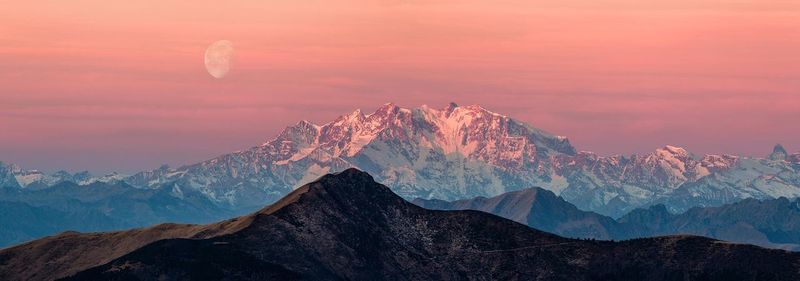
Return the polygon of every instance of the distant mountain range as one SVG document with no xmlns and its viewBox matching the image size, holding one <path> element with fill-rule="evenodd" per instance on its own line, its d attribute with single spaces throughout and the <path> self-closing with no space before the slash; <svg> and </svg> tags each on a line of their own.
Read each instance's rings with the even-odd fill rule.
<svg viewBox="0 0 800 281">
<path fill-rule="evenodd" d="M 791 199 L 783 198 L 760 201 L 750 198 L 739 202 L 716 207 L 694 208 L 680 214 L 670 214 L 664 205 L 656 205 L 646 209 L 637 209 L 617 220 L 623 225 L 636 230 L 627 237 L 649 237 L 662 235 L 685 234 L 699 235 L 729 241 L 754 244 L 766 247 L 800 251 L 800 199 Z"/>
<path fill-rule="evenodd" d="M 735 244 L 693 236 L 673 236 L 617 242 L 567 239 L 533 229 L 521 224 L 482 212 L 468 211 L 432 211 L 410 204 L 365 173 L 351 168 L 335 175 L 327 175 L 295 190 L 281 200 L 250 215 L 207 225 L 181 225 L 171 224 L 111 233 L 82 234 L 71 232 L 35 241 L 0 251 L 0 279 L 5 280 L 187 280 L 445 280 L 794 280 L 800 278 L 800 254 Z"/>
<path fill-rule="evenodd" d="M 447 201 L 436 199 L 415 199 L 411 202 L 426 209 L 443 210 L 476 210 L 494 214 L 529 226 L 533 228 L 571 238 L 612 240 L 616 239 L 620 240 L 629 238 L 630 230 L 613 219 L 593 212 L 583 211 L 559 197 L 550 191 L 539 188 L 530 188 L 506 193 L 491 198 L 479 197 L 455 201 Z"/>
<path fill-rule="evenodd" d="M 196 223 L 209 223 L 243 214 L 253 210 L 231 210 L 218 207 L 201 194 L 189 192 L 179 194 L 166 186 L 155 189 L 141 189 L 132 187 L 122 182 L 114 184 L 95 182 L 85 185 L 80 185 L 70 182 L 61 182 L 50 188 L 29 190 L 18 190 L 0 189 L 0 247 L 18 243 L 69 230 L 87 232 L 116 230 L 140 227 L 169 222 Z"/>
<path fill-rule="evenodd" d="M 73 174 L 63 170 L 50 174 L 45 173 L 38 170 L 27 170 L 23 169 L 18 165 L 0 162 L 0 187 L 15 188 L 24 188 L 30 190 L 42 189 L 50 187 L 63 182 L 69 182 L 80 185 L 87 185 L 98 182 L 105 183 L 115 183 L 123 181 L 127 176 L 117 173 L 113 173 L 101 176 L 93 176 L 87 171 L 79 172 Z"/>
<path fill-rule="evenodd" d="M 593 212 L 583 211 L 547 190 L 539 188 L 531 188 L 512 192 L 489 198 L 483 197 L 454 201 L 415 199 L 413 203 L 428 209 L 451 210 L 477 210 L 487 212 L 525 224 L 533 228 L 572 238 L 585 238 L 609 240 L 624 240 L 636 238 L 684 234 L 699 235 L 728 241 L 796 251 L 800 250 L 800 199 L 791 199 L 783 198 L 760 201 L 755 199 L 746 199 L 742 201 L 717 207 L 693 208 L 681 214 L 671 214 L 664 205 L 656 205 L 646 209 L 637 209 L 616 220 Z"/>
<path fill-rule="evenodd" d="M 800 153 L 790 154 L 778 144 L 766 158 L 752 158 L 727 155 L 709 155 L 698 157 L 679 147 L 667 146 L 649 154 L 605 157 L 589 152 L 578 152 L 566 138 L 548 133 L 506 116 L 489 111 L 477 105 L 463 106 L 452 104 L 440 110 L 424 106 L 410 110 L 386 103 L 373 113 L 365 114 L 358 110 L 323 125 L 303 121 L 287 128 L 274 139 L 252 148 L 224 155 L 199 163 L 176 168 L 163 167 L 129 176 L 114 174 L 94 178 L 84 173 L 44 175 L 40 173 L 6 168 L 13 176 L 0 172 L 0 182 L 12 188 L 41 187 L 67 180 L 79 183 L 123 181 L 138 188 L 158 188 L 168 183 L 175 183 L 172 189 L 197 191 L 222 208 L 253 209 L 276 200 L 298 186 L 326 173 L 356 167 L 370 173 L 403 197 L 454 200 L 482 196 L 491 196 L 535 186 L 550 190 L 580 208 L 617 218 L 636 208 L 662 204 L 672 212 L 682 212 L 696 206 L 717 206 L 749 198 L 768 199 L 783 197 L 793 198 L 800 196 Z"/>
<path fill-rule="evenodd" d="M 449 200 L 467 199 L 479 196 L 489 197 L 536 186 L 551 191 L 579 209 L 618 219 L 632 210 L 662 204 L 670 213 L 682 213 L 694 207 L 720 206 L 750 198 L 761 200 L 800 197 L 800 153 L 790 154 L 778 144 L 766 158 L 753 158 L 725 155 L 695 156 L 680 147 L 666 146 L 650 154 L 607 157 L 576 150 L 565 137 L 555 135 L 476 105 L 468 106 L 449 105 L 441 110 L 425 106 L 411 109 L 386 104 L 368 115 L 358 110 L 320 126 L 304 121 L 288 127 L 275 138 L 255 147 L 178 168 L 162 167 L 128 176 L 114 173 L 102 176 L 93 176 L 86 172 L 73 174 L 65 172 L 47 174 L 0 162 L 0 189 L 4 195 L 1 200 L 29 210 L 31 219 L 55 212 L 89 212 L 113 218 L 118 206 L 126 206 L 153 196 L 170 204 L 228 216 L 243 214 L 275 201 L 299 186 L 324 174 L 354 167 L 367 171 L 402 197 Z M 189 211 L 170 208 L 162 210 L 142 202 L 143 221 L 154 223 L 172 219 L 176 222 L 209 223 L 192 216 L 182 217 L 173 214 Z M 114 202 L 127 202 L 107 205 L 86 203 L 79 198 L 85 195 L 80 187 L 93 185 L 95 196 L 103 197 L 103 186 L 108 186 Z M 41 203 L 59 196 L 76 200 L 56 205 L 65 207 L 51 208 Z M 140 224 L 111 222 L 96 225 L 134 227 Z M 24 240 L 25 235 L 16 230 L 8 230 L 16 233 L 9 243 Z M 78 230 L 108 230 L 104 228 L 85 227 Z M 114 191 L 122 187 L 129 188 L 130 192 Z M 64 224 L 50 227 L 48 231 L 61 228 Z M 28 201 L 40 196 L 39 203 Z M 64 185 L 72 188 L 55 191 Z"/>
</svg>

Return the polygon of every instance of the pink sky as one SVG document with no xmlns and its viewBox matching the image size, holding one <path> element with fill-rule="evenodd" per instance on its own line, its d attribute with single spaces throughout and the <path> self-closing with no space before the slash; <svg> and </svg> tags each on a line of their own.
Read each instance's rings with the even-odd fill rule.
<svg viewBox="0 0 800 281">
<path fill-rule="evenodd" d="M 800 0 L 680 0 L 440 1 L 434 0 L 242 1 L 89 1 L 18 1 L 1 4 L 0 23 L 0 161 L 18 163 L 27 168 L 132 172 L 166 163 L 179 166 L 261 143 L 303 118 L 320 124 L 358 108 L 370 111 L 389 101 L 408 108 L 426 104 L 441 108 L 451 101 L 461 104 L 477 104 L 571 139 L 578 148 L 607 155 L 648 152 L 667 144 L 680 145 L 696 153 L 766 154 L 776 142 L 795 152 L 800 148 Z M 227 78 L 212 79 L 203 68 L 203 51 L 213 40 L 229 39 L 236 47 L 236 63 Z"/>
</svg>

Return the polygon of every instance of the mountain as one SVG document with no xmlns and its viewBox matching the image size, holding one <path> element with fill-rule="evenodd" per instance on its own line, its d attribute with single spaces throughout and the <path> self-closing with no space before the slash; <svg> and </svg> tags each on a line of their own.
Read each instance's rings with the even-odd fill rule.
<svg viewBox="0 0 800 281">
<path fill-rule="evenodd" d="M 1 161 L 0 162 L 0 189 L 18 190 L 21 186 L 18 183 L 15 177 L 11 166 Z"/>
<path fill-rule="evenodd" d="M 636 208 L 664 203 L 672 212 L 681 212 L 695 206 L 717 206 L 748 198 L 765 199 L 800 196 L 800 156 L 789 155 L 779 145 L 768 158 L 751 158 L 728 155 L 709 155 L 698 157 L 680 147 L 666 146 L 648 154 L 624 156 L 603 156 L 575 149 L 566 137 L 558 136 L 476 105 L 462 106 L 451 104 L 441 110 L 425 106 L 411 109 L 402 108 L 390 103 L 369 114 L 357 110 L 320 126 L 304 121 L 287 128 L 274 139 L 252 148 L 218 157 L 204 162 L 177 168 L 164 167 L 139 173 L 125 180 L 135 186 L 148 187 L 176 181 L 182 187 L 198 190 L 219 205 L 256 207 L 276 200 L 298 186 L 326 173 L 356 167 L 370 173 L 403 197 L 452 200 L 495 195 L 534 186 L 538 186 L 554 192 L 579 208 L 618 218 Z"/>
<path fill-rule="evenodd" d="M 782 145 L 778 144 L 777 143 L 773 149 L 773 152 L 767 157 L 771 160 L 778 160 L 778 161 L 782 160 L 786 160 L 788 155 L 789 155 Z"/>
<path fill-rule="evenodd" d="M 292 280 L 371 280 L 382 279 L 405 280 L 486 280 L 491 279 L 558 280 L 791 280 L 800 278 L 800 254 L 727 243 L 699 237 L 677 236 L 616 242 L 567 239 L 533 229 L 521 224 L 482 212 L 468 211 L 431 211 L 407 202 L 363 172 L 349 168 L 341 173 L 325 176 L 294 191 L 274 204 L 250 215 L 205 226 L 167 225 L 121 232 L 88 234 L 66 233 L 0 251 L 0 280 L 48 280 L 62 278 L 66 280 L 260 280 L 269 279 Z"/>
<path fill-rule="evenodd" d="M 415 199 L 411 202 L 426 209 L 443 210 L 476 210 L 486 212 L 524 224 L 533 228 L 571 238 L 586 238 L 606 240 L 618 239 L 632 237 L 627 232 L 626 228 L 618 223 L 612 218 L 595 213 L 581 210 L 550 191 L 539 188 L 531 188 L 502 194 L 491 198 L 479 197 L 449 202 L 437 199 Z"/>
<path fill-rule="evenodd" d="M 664 204 L 671 212 L 680 213 L 694 207 L 710 207 L 733 203 L 750 198 L 761 200 L 775 199 L 780 197 L 797 198 L 800 184 L 800 163 L 783 160 L 741 158 L 728 168 L 718 172 L 710 174 L 695 181 L 685 183 L 677 188 L 668 196 L 664 196 L 651 201 L 647 205 Z"/>
<path fill-rule="evenodd" d="M 173 188 L 202 195 L 216 208 L 238 213 L 244 210 L 254 210 L 277 200 L 299 186 L 324 174 L 355 167 L 370 173 L 404 198 L 455 200 L 480 196 L 489 197 L 534 186 L 548 189 L 580 209 L 618 218 L 635 209 L 662 204 L 672 213 L 681 213 L 693 207 L 719 206 L 750 198 L 765 200 L 782 197 L 793 198 L 800 196 L 800 153 L 790 154 L 778 144 L 767 157 L 757 158 L 723 155 L 696 156 L 683 148 L 669 145 L 646 154 L 603 156 L 575 149 L 566 137 L 555 135 L 476 105 L 462 106 L 451 104 L 441 110 L 425 106 L 408 110 L 389 103 L 368 114 L 358 110 L 322 125 L 302 121 L 283 130 L 277 137 L 252 148 L 224 155 L 198 163 L 175 168 L 165 166 L 127 176 L 117 174 L 95 177 L 85 173 L 71 174 L 64 172 L 47 175 L 38 171 L 5 166 L 15 176 L 2 179 L 13 189 L 45 189 L 65 180 L 84 185 L 94 182 L 116 183 L 122 181 L 140 189 Z"/>
<path fill-rule="evenodd" d="M 7 185 L 11 187 L 27 189 L 41 189 L 50 187 L 63 182 L 70 182 L 82 185 L 88 185 L 96 182 L 109 183 L 114 183 L 122 181 L 129 176 L 116 173 L 112 173 L 101 176 L 93 176 L 87 171 L 79 172 L 73 174 L 62 170 L 51 174 L 48 174 L 38 170 L 27 170 L 15 164 L 7 164 L 0 161 L 0 172 L 7 176 L 6 180 L 0 183 L 0 187 Z M 3 182 L 9 182 L 5 185 Z"/>
<path fill-rule="evenodd" d="M 567 237 L 609 240 L 624 240 L 636 238 L 684 234 L 704 236 L 739 243 L 747 243 L 765 247 L 800 251 L 800 199 L 796 198 L 791 200 L 784 198 L 766 200 L 746 199 L 738 202 L 717 207 L 695 207 L 681 214 L 673 214 L 663 205 L 655 205 L 645 209 L 636 209 L 617 220 L 592 212 L 582 211 L 549 191 L 538 188 L 533 188 L 507 193 L 489 198 L 483 197 L 454 201 L 415 199 L 413 203 L 429 209 L 444 210 L 477 210 L 490 213 L 522 223 L 534 228 Z"/>
<path fill-rule="evenodd" d="M 653 236 L 675 234 L 680 233 L 705 236 L 723 240 L 753 244 L 766 247 L 787 249 L 796 251 L 800 250 L 800 199 L 779 198 L 770 200 L 761 201 L 754 199 L 746 199 L 736 203 L 724 205 L 717 207 L 693 208 L 684 213 L 678 214 L 670 214 L 664 205 L 656 205 L 646 209 L 638 209 L 624 216 L 618 220 L 622 224 L 630 226 L 635 225 L 639 236 Z"/>
<path fill-rule="evenodd" d="M 61 182 L 51 187 L 42 189 L 0 189 L 0 247 L 31 240 L 69 230 L 82 231 L 107 231 L 140 227 L 167 222 L 198 223 L 208 223 L 242 214 L 252 210 L 231 210 L 217 207 L 203 195 L 192 191 L 183 191 L 176 186 L 165 186 L 154 189 L 138 189 L 123 183 L 109 183 L 95 182 L 85 185 L 80 185 L 70 182 Z"/>
<path fill-rule="evenodd" d="M 549 157 L 560 154 L 574 155 L 575 151 L 566 138 L 555 136 L 477 106 L 459 107 L 453 103 L 442 111 L 424 106 L 411 110 L 386 103 L 373 113 L 366 115 L 359 110 L 320 126 L 304 121 L 287 128 L 275 139 L 256 147 L 176 169 L 163 168 L 134 175 L 129 181 L 134 185 L 143 186 L 174 181 L 181 185 L 201 190 L 216 202 L 232 205 L 261 205 L 273 201 L 290 192 L 291 188 L 329 172 L 340 171 L 349 167 L 357 167 L 373 174 L 403 197 L 458 198 L 481 194 L 498 194 L 512 188 L 519 188 L 540 182 L 549 175 L 545 170 L 537 171 L 538 164 L 548 162 Z"/>
</svg>

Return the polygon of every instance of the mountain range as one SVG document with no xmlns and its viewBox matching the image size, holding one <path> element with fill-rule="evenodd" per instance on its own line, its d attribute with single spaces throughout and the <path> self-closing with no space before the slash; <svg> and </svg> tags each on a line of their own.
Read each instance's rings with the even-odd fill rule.
<svg viewBox="0 0 800 281">
<path fill-rule="evenodd" d="M 440 210 L 474 210 L 486 212 L 524 224 L 536 229 L 566 237 L 581 239 L 620 240 L 629 238 L 630 230 L 612 218 L 588 211 L 581 210 L 550 191 L 535 187 L 506 193 L 489 198 L 483 197 L 453 201 L 448 201 L 437 199 L 413 199 L 412 203 L 427 209 Z"/>
<path fill-rule="evenodd" d="M 208 223 L 240 215 L 249 211 L 238 212 L 218 207 L 200 193 L 184 193 L 179 197 L 170 189 L 166 187 L 155 189 L 138 189 L 121 182 L 113 184 L 98 182 L 82 185 L 64 181 L 46 189 L 18 190 L 0 189 L 0 247 L 18 243 L 68 230 L 88 232 L 126 229 L 170 222 L 195 223 Z"/>
<path fill-rule="evenodd" d="M 800 196 L 800 153 L 789 153 L 778 144 L 767 157 L 757 158 L 728 155 L 696 156 L 681 147 L 666 146 L 648 154 L 624 156 L 602 156 L 574 148 L 566 137 L 555 135 L 476 105 L 462 106 L 451 104 L 441 110 L 425 106 L 408 110 L 389 103 L 368 114 L 357 110 L 320 126 L 304 120 L 288 127 L 274 138 L 254 147 L 220 156 L 199 163 L 173 168 L 166 166 L 129 175 L 114 173 L 94 177 L 87 172 L 48 174 L 0 162 L 0 203 L 5 211 L 0 216 L 13 221 L 17 212 L 26 214 L 30 223 L 14 222 L 21 227 L 0 229 L 0 247 L 68 229 L 91 231 L 122 229 L 170 221 L 184 223 L 208 223 L 222 218 L 245 214 L 277 200 L 301 185 L 325 174 L 355 167 L 368 172 L 399 195 L 409 200 L 416 198 L 454 200 L 494 196 L 531 187 L 540 187 L 552 192 L 579 209 L 618 219 L 636 209 L 662 205 L 672 214 L 684 213 L 694 207 L 711 207 L 734 203 L 747 199 L 768 200 L 782 197 L 793 198 Z M 84 213 L 97 218 L 89 227 L 71 223 L 69 219 L 46 223 L 51 216 L 80 218 Z M 124 213 L 140 218 L 133 223 L 118 215 Z M 88 194 L 83 187 L 92 187 Z M 133 206 L 124 211 L 121 206 Z"/>
<path fill-rule="evenodd" d="M 410 110 L 389 103 L 368 114 L 358 110 L 322 125 L 303 121 L 288 127 L 275 138 L 255 147 L 178 168 L 162 167 L 128 176 L 113 174 L 101 177 L 64 173 L 48 176 L 11 169 L 14 177 L 0 173 L 0 180 L 13 188 L 15 177 L 20 188 L 45 185 L 72 178 L 77 183 L 122 181 L 139 188 L 159 188 L 168 182 L 177 193 L 189 190 L 200 192 L 216 205 L 229 209 L 253 209 L 276 200 L 298 186 L 326 173 L 356 167 L 368 172 L 403 197 L 451 200 L 494 195 L 535 186 L 552 191 L 581 209 L 617 218 L 637 208 L 663 204 L 673 213 L 680 213 L 697 206 L 717 206 L 749 198 L 766 199 L 800 197 L 800 153 L 791 154 L 778 144 L 767 157 L 757 158 L 723 155 L 696 156 L 681 147 L 666 146 L 648 154 L 624 156 L 601 156 L 574 148 L 566 137 L 554 135 L 509 117 L 489 111 L 477 105 L 467 106 L 450 105 L 440 110 L 424 106 Z"/>
<path fill-rule="evenodd" d="M 800 250 L 800 198 L 791 199 L 783 198 L 764 200 L 749 199 L 716 207 L 695 207 L 681 214 L 670 213 L 664 205 L 655 205 L 645 209 L 637 209 L 616 220 L 593 212 L 583 211 L 551 192 L 540 188 L 531 188 L 512 192 L 489 198 L 483 197 L 454 201 L 415 199 L 413 203 L 425 208 L 443 210 L 476 210 L 490 213 L 525 224 L 533 228 L 567 237 L 588 239 L 621 240 L 668 235 L 687 234 L 704 236 L 722 240 L 796 251 Z"/>
<path fill-rule="evenodd" d="M 0 161 L 0 187 L 15 188 L 24 188 L 29 190 L 44 189 L 58 184 L 64 182 L 69 182 L 81 185 L 87 185 L 98 182 L 105 183 L 116 183 L 124 180 L 127 176 L 117 173 L 112 173 L 101 176 L 95 176 L 86 171 L 78 172 L 73 174 L 63 170 L 50 174 L 37 170 L 27 170 L 15 164 L 7 164 Z"/>
<path fill-rule="evenodd" d="M 7 280 L 264 280 L 375 280 L 382 279 L 405 280 L 792 280 L 800 278 L 800 254 L 689 236 L 673 236 L 616 242 L 569 239 L 536 230 L 515 222 L 482 212 L 470 211 L 432 211 L 410 204 L 366 173 L 353 169 L 349 169 L 337 174 L 327 175 L 298 188 L 275 203 L 249 215 L 206 225 L 182 225 L 170 224 L 118 232 L 82 234 L 71 232 L 34 241 L 0 251 L 0 279 Z"/>
</svg>

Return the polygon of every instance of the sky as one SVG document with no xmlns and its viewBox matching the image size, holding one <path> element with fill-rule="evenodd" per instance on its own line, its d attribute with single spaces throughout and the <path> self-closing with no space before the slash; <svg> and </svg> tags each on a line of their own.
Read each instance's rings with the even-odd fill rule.
<svg viewBox="0 0 800 281">
<path fill-rule="evenodd" d="M 718 153 L 759 156 L 769 153 L 777 142 L 791 151 L 800 151 L 800 0 L 549 0 L 442 1 L 436 0 L 142 1 L 0 1 L 0 161 L 16 163 L 28 169 L 109 172 L 133 172 L 166 164 L 180 166 L 260 144 L 278 134 L 283 128 L 304 119 L 321 124 L 359 108 L 370 112 L 388 101 L 404 107 L 445 107 L 450 101 L 463 105 L 476 104 L 570 139 L 577 148 L 606 155 L 650 152 L 670 143 L 699 154 Z M 213 42 L 224 39 L 234 43 L 234 63 L 226 78 L 216 79 L 207 73 L 202 62 L 205 49 Z"/>
</svg>

